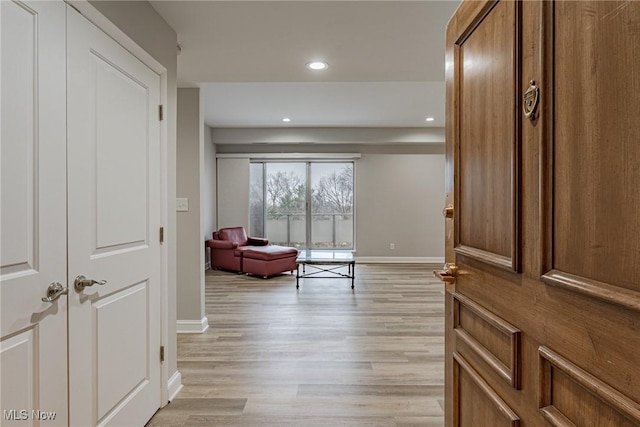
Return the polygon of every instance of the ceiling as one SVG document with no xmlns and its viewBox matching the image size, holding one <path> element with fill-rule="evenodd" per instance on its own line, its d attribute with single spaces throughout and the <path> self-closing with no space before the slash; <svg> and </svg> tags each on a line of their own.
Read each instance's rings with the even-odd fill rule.
<svg viewBox="0 0 640 427">
<path fill-rule="evenodd" d="M 151 1 L 152 5 L 177 33 L 182 50 L 178 58 L 178 87 L 201 87 L 205 124 L 214 127 L 444 127 L 444 52 L 446 23 L 458 5 L 459 1 Z M 315 60 L 326 61 L 330 67 L 322 72 L 308 70 L 304 64 Z M 427 116 L 435 117 L 433 122 L 424 121 Z M 292 122 L 282 123 L 283 117 L 289 117 Z"/>
</svg>

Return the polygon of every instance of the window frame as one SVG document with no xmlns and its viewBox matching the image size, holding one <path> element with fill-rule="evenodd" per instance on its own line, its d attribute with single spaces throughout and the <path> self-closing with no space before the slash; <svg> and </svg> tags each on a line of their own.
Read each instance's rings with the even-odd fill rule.
<svg viewBox="0 0 640 427">
<path fill-rule="evenodd" d="M 263 237 L 267 237 L 269 232 L 268 228 L 267 211 L 267 165 L 274 163 L 301 163 L 305 164 L 306 175 L 305 176 L 305 222 L 305 242 L 301 249 L 308 250 L 345 250 L 355 252 L 356 248 L 356 163 L 354 159 L 333 158 L 327 159 L 300 158 L 290 159 L 268 158 L 270 159 L 250 159 L 250 165 L 257 164 L 261 164 L 262 182 L 262 211 Z M 312 209 L 312 190 L 311 171 L 313 163 L 327 163 L 351 165 L 352 171 L 352 194 L 351 215 L 352 219 L 351 230 L 352 241 L 350 247 L 335 247 L 323 248 L 313 247 L 312 218 L 313 214 Z M 252 224 L 252 212 L 250 211 L 249 223 Z M 249 203 L 251 207 L 251 189 L 248 194 L 250 198 Z M 250 174 L 252 170 L 250 167 Z"/>
</svg>

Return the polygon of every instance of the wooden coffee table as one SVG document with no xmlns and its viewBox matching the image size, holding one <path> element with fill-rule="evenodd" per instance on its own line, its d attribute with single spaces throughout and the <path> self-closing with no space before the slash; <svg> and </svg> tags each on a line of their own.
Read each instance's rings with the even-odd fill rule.
<svg viewBox="0 0 640 427">
<path fill-rule="evenodd" d="M 355 271 L 355 259 L 351 251 L 302 250 L 297 257 L 296 284 L 296 289 L 299 289 L 299 278 L 347 278 L 351 279 L 351 289 L 354 289 Z M 338 270 L 346 266 L 347 268 L 347 273 Z M 307 267 L 311 267 L 312 271 L 306 272 Z M 302 274 L 300 274 L 300 267 L 302 264 Z M 330 275 L 320 275 L 327 272 Z"/>
</svg>

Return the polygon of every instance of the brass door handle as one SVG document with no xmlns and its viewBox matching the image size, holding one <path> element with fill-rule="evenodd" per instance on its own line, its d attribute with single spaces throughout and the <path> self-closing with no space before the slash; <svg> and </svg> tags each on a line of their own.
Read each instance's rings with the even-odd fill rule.
<svg viewBox="0 0 640 427">
<path fill-rule="evenodd" d="M 444 264 L 443 270 L 439 271 L 433 271 L 434 276 L 438 277 L 441 281 L 448 283 L 455 283 L 456 279 L 458 268 L 455 264 L 451 263 Z"/>
</svg>

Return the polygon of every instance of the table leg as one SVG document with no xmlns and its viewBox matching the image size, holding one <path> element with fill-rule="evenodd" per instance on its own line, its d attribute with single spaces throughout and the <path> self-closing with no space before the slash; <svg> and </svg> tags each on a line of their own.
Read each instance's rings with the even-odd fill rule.
<svg viewBox="0 0 640 427">
<path fill-rule="evenodd" d="M 299 276 L 300 278 L 299 271 L 299 263 L 296 268 L 296 289 L 299 289 Z"/>
<path fill-rule="evenodd" d="M 355 271 L 355 264 L 350 264 L 351 278 L 351 287 L 352 291 L 354 289 Z"/>
</svg>

